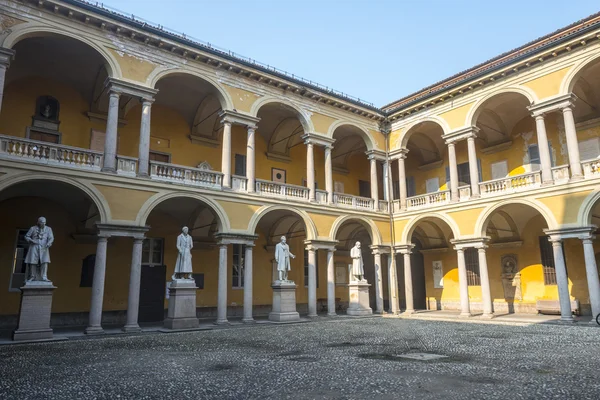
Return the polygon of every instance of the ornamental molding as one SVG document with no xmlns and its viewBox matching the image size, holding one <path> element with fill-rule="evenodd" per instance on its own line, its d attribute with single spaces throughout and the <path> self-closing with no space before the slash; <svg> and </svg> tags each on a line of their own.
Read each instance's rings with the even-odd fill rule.
<svg viewBox="0 0 600 400">
<path fill-rule="evenodd" d="M 550 237 L 550 241 L 560 241 L 573 238 L 578 239 L 592 239 L 594 236 L 594 232 L 599 228 L 595 225 L 591 225 L 586 227 L 577 227 L 557 229 L 553 230 L 547 229 L 543 230 L 546 235 Z"/>
<path fill-rule="evenodd" d="M 487 237 L 477 237 L 471 238 L 453 239 L 449 241 L 454 247 L 455 250 L 463 250 L 469 248 L 475 248 L 479 249 L 482 248 L 484 249 L 488 247 L 487 244 L 491 238 L 486 236 Z"/>
<path fill-rule="evenodd" d="M 218 233 L 214 235 L 218 245 L 239 244 L 243 244 L 249 246 L 254 246 L 254 242 L 260 237 L 254 234 L 232 233 Z"/>
<path fill-rule="evenodd" d="M 389 159 L 393 161 L 393 160 L 402 159 L 406 159 L 408 152 L 409 154 L 409 149 L 403 148 L 399 148 L 401 149 L 396 149 L 389 152 Z"/>
<path fill-rule="evenodd" d="M 446 144 L 450 144 L 458 142 L 467 139 L 472 138 L 476 138 L 480 130 L 477 126 L 470 126 L 468 127 L 459 129 L 444 135 L 442 135 L 442 139 L 444 139 Z"/>
<path fill-rule="evenodd" d="M 131 82 L 125 81 L 110 77 L 108 77 L 104 83 L 105 86 L 110 92 L 119 94 L 120 95 L 125 95 L 140 99 L 141 101 L 148 102 L 154 102 L 154 96 L 158 93 L 158 89 L 155 89 L 136 84 Z"/>
<path fill-rule="evenodd" d="M 97 223 L 96 226 L 98 230 L 98 237 L 110 238 L 111 237 L 131 237 L 135 239 L 142 239 L 145 237 L 145 233 L 150 229 L 150 226 L 145 226 L 123 225 L 115 224 Z"/>
<path fill-rule="evenodd" d="M 241 113 L 236 111 L 224 110 L 219 113 L 219 117 L 221 118 L 221 123 L 230 123 L 233 125 L 240 125 L 245 126 L 250 129 L 256 129 L 260 118 L 254 117 L 250 115 Z"/>
<path fill-rule="evenodd" d="M 408 244 L 406 245 L 398 245 L 394 247 L 395 253 L 402 254 L 412 254 L 413 248 L 416 246 L 413 244 Z"/>
<path fill-rule="evenodd" d="M 306 133 L 300 137 L 304 140 L 304 144 L 312 144 L 330 148 L 331 150 L 333 147 L 334 142 L 335 144 L 335 139 L 326 136 L 318 133 Z"/>
<path fill-rule="evenodd" d="M 574 93 L 570 93 L 568 94 L 554 97 L 550 99 L 540 102 L 528 107 L 528 109 L 532 114 L 533 117 L 542 116 L 546 114 L 551 113 L 557 111 L 561 111 L 566 108 L 574 108 L 577 97 Z"/>
<path fill-rule="evenodd" d="M 331 251 L 335 251 L 338 244 L 339 246 L 339 241 L 335 240 L 332 241 L 330 240 L 312 239 L 314 240 L 305 240 L 304 243 L 306 246 L 306 250 L 317 250 L 321 249 Z"/>
</svg>

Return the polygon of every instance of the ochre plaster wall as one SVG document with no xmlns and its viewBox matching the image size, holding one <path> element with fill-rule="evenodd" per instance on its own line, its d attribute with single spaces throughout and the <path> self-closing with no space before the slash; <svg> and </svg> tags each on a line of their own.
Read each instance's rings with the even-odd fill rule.
<svg viewBox="0 0 600 400">
<path fill-rule="evenodd" d="M 523 84 L 525 86 L 533 90 L 540 100 L 549 97 L 557 95 L 560 93 L 560 87 L 564 77 L 572 67 L 572 64 L 562 69 L 534 79 Z"/>
</svg>

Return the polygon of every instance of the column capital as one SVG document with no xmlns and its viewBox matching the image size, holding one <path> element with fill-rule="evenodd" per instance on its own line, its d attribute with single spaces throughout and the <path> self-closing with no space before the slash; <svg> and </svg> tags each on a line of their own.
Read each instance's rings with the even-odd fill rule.
<svg viewBox="0 0 600 400">
<path fill-rule="evenodd" d="M 335 139 L 329 137 L 322 134 L 316 133 L 304 133 L 301 137 L 305 144 L 311 144 L 326 147 L 331 146 L 335 143 Z"/>
<path fill-rule="evenodd" d="M 158 89 L 148 87 L 110 77 L 107 77 L 104 83 L 105 87 L 112 93 L 116 93 L 120 95 L 124 95 L 139 99 L 141 101 L 153 101 L 155 96 L 158 92 Z"/>
<path fill-rule="evenodd" d="M 472 138 L 474 139 L 478 136 L 480 129 L 475 126 L 467 126 L 469 127 L 462 128 L 451 132 L 442 136 L 442 137 L 447 145 L 456 143 L 456 142 Z"/>
<path fill-rule="evenodd" d="M 550 241 L 561 241 L 565 239 L 569 239 L 573 238 L 582 240 L 592 238 L 594 233 L 598 228 L 598 227 L 594 225 L 579 227 L 570 227 L 555 229 L 554 230 L 548 229 L 543 229 L 544 233 L 548 236 Z"/>
<path fill-rule="evenodd" d="M 7 69 L 10 65 L 10 63 L 14 57 L 15 53 L 15 50 L 6 48 L 0 48 L 0 65 L 6 67 Z"/>
<path fill-rule="evenodd" d="M 335 240 L 322 240 L 315 239 L 311 240 L 305 240 L 304 243 L 306 247 L 307 250 L 317 250 L 322 249 L 330 251 L 335 251 L 336 247 L 339 243 L 339 241 Z"/>
<path fill-rule="evenodd" d="M 412 251 L 415 246 L 414 244 L 407 244 L 405 245 L 398 245 L 394 247 L 396 253 L 403 254 L 412 254 Z"/>
<path fill-rule="evenodd" d="M 144 239 L 146 232 L 151 228 L 147 226 L 123 225 L 115 224 L 95 223 L 98 230 L 98 236 L 107 237 L 130 237 L 136 239 Z"/>
<path fill-rule="evenodd" d="M 380 254 L 378 255 L 385 254 L 390 254 L 391 252 L 391 248 L 390 246 L 380 245 L 372 245 L 368 247 L 372 250 L 372 254 L 375 255 Z"/>
<path fill-rule="evenodd" d="M 261 119 L 248 114 L 242 113 L 235 110 L 223 110 L 218 114 L 221 119 L 221 123 L 229 123 L 233 125 L 239 125 L 251 127 L 256 127 Z"/>
<path fill-rule="evenodd" d="M 390 151 L 389 156 L 389 158 L 391 161 L 399 159 L 406 159 L 407 155 L 409 151 L 407 148 L 399 148 L 401 149 L 397 149 Z"/>
<path fill-rule="evenodd" d="M 463 250 L 467 248 L 477 248 L 475 249 L 483 248 L 487 248 L 487 244 L 491 238 L 486 236 L 484 237 L 477 237 L 469 238 L 453 239 L 449 241 L 454 247 L 455 250 Z"/>
<path fill-rule="evenodd" d="M 370 150 L 366 152 L 365 153 L 369 160 L 384 161 L 386 160 L 386 156 L 385 152 L 378 150 Z"/>
<path fill-rule="evenodd" d="M 527 108 L 531 113 L 534 118 L 542 117 L 546 114 L 551 113 L 557 111 L 561 111 L 566 108 L 570 109 L 574 108 L 574 104 L 577 99 L 577 95 L 571 93 L 564 95 L 556 96 L 550 99 L 535 103 Z"/>
<path fill-rule="evenodd" d="M 230 232 L 226 233 L 218 233 L 214 235 L 218 245 L 239 244 L 250 246 L 254 246 L 254 242 L 258 239 L 258 235 L 241 233 L 233 233 Z"/>
</svg>

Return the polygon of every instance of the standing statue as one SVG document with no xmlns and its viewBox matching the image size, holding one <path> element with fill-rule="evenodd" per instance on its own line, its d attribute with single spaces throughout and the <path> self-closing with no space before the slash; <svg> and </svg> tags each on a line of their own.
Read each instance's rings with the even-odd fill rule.
<svg viewBox="0 0 600 400">
<path fill-rule="evenodd" d="M 280 243 L 277 244 L 275 248 L 275 259 L 277 263 L 277 266 L 279 281 L 288 281 L 288 271 L 291 270 L 290 263 L 290 257 L 295 259 L 295 255 L 290 252 L 289 247 L 286 242 L 286 237 L 281 235 Z"/>
<path fill-rule="evenodd" d="M 191 250 L 193 247 L 193 239 L 188 233 L 188 227 L 182 227 L 182 233 L 178 236 L 177 241 L 178 256 L 176 262 L 174 273 L 172 277 L 173 280 L 178 279 L 192 279 L 192 259 Z M 184 276 L 187 275 L 187 278 Z"/>
<path fill-rule="evenodd" d="M 350 251 L 350 255 L 352 259 L 352 267 L 351 274 L 354 278 L 354 280 L 360 282 L 364 282 L 364 265 L 362 257 L 361 244 L 358 240 Z"/>
<path fill-rule="evenodd" d="M 46 217 L 39 217 L 36 226 L 31 227 L 25 236 L 25 240 L 29 243 L 29 248 L 25 260 L 26 266 L 26 276 L 27 282 L 36 281 L 43 281 L 48 282 L 47 273 L 48 265 L 50 261 L 49 249 L 52 245 L 54 240 L 52 229 L 46 225 Z"/>
</svg>

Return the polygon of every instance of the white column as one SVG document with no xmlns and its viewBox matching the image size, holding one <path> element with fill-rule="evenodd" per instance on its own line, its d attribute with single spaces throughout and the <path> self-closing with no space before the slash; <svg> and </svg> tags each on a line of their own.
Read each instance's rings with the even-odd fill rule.
<svg viewBox="0 0 600 400">
<path fill-rule="evenodd" d="M 447 143 L 448 148 L 449 160 L 450 189 L 451 193 L 451 201 L 459 201 L 458 180 L 458 175 L 456 155 L 455 144 L 453 143 Z"/>
<path fill-rule="evenodd" d="M 561 321 L 566 322 L 574 322 L 571 308 L 567 272 L 564 257 L 561 240 L 551 240 L 554 258 L 556 278 L 557 282 L 561 315 Z"/>
<path fill-rule="evenodd" d="M 328 310 L 328 316 L 336 316 L 335 291 L 335 279 L 334 256 L 334 249 L 327 249 L 327 288 Z"/>
<path fill-rule="evenodd" d="M 389 165 L 387 160 L 383 162 L 383 174 L 382 172 L 383 178 L 383 200 L 387 201 L 388 200 L 389 200 L 388 196 L 389 176 L 389 168 L 388 170 Z"/>
<path fill-rule="evenodd" d="M 227 315 L 227 302 L 228 280 L 228 270 L 227 266 L 228 262 L 227 257 L 227 244 L 219 244 L 219 258 L 218 281 L 218 289 L 217 312 L 217 319 L 216 324 L 228 324 Z"/>
<path fill-rule="evenodd" d="M 402 210 L 406 210 L 407 200 L 406 174 L 405 169 L 405 164 L 406 154 L 401 154 L 398 159 L 399 181 L 399 188 L 400 206 Z"/>
<path fill-rule="evenodd" d="M 471 198 L 477 198 L 480 196 L 479 183 L 479 178 L 477 158 L 476 151 L 475 140 L 475 136 L 471 136 L 467 138 L 468 150 L 469 169 L 471 185 Z"/>
<path fill-rule="evenodd" d="M 308 250 L 308 317 L 317 317 L 317 306 L 316 283 L 316 250 L 310 247 Z"/>
<path fill-rule="evenodd" d="M 142 110 L 138 156 L 138 176 L 148 176 L 150 143 L 151 127 L 151 107 L 153 100 L 143 99 L 142 104 Z"/>
<path fill-rule="evenodd" d="M 139 301 L 140 295 L 141 272 L 142 250 L 143 238 L 134 238 L 133 245 L 131 267 L 128 298 L 127 317 L 127 322 L 123 329 L 126 332 L 136 332 L 141 330 L 138 324 Z"/>
<path fill-rule="evenodd" d="M 544 118 L 543 114 L 535 116 L 538 147 L 541 165 L 542 183 L 545 184 L 551 184 L 553 180 L 551 170 L 551 159 L 545 125 Z"/>
<path fill-rule="evenodd" d="M 119 102 L 120 94 L 115 92 L 110 92 L 109 99 L 109 105 L 106 128 L 103 163 L 102 171 L 112 172 L 116 172 L 116 155 L 117 149 L 118 127 L 118 122 Z"/>
<path fill-rule="evenodd" d="M 489 276 L 487 264 L 486 247 L 488 246 L 484 246 L 477 249 L 478 251 L 478 256 L 480 275 L 482 295 L 483 305 L 483 318 L 493 318 L 493 309 Z"/>
<path fill-rule="evenodd" d="M 97 245 L 93 279 L 91 302 L 89 317 L 89 324 L 85 331 L 86 334 L 99 334 L 104 332 L 101 325 L 105 277 L 107 249 L 107 243 L 108 237 L 102 236 L 98 237 Z"/>
<path fill-rule="evenodd" d="M 580 157 L 578 140 L 576 130 L 572 107 L 572 105 L 563 108 L 563 114 L 569 162 L 571 175 L 571 179 L 574 180 L 582 179 L 583 175 Z"/>
<path fill-rule="evenodd" d="M 333 194 L 334 190 L 332 168 L 332 152 L 333 146 L 327 145 L 324 150 L 325 152 L 325 180 L 327 195 L 327 204 L 333 204 Z"/>
<path fill-rule="evenodd" d="M 222 164 L 221 171 L 223 174 L 222 186 L 226 188 L 231 188 L 231 130 L 232 126 L 231 122 L 225 121 L 224 122 L 222 150 Z"/>
<path fill-rule="evenodd" d="M 468 284 L 466 266 L 465 258 L 463 249 L 457 249 L 458 271 L 459 282 L 460 296 L 461 310 L 460 317 L 469 317 L 471 316 L 469 300 Z"/>
<path fill-rule="evenodd" d="M 590 302 L 592 311 L 592 319 L 591 323 L 595 323 L 595 318 L 600 312 L 600 279 L 599 279 L 593 244 L 593 237 L 588 238 L 583 238 L 582 240 L 584 252 L 586 272 Z"/>
<path fill-rule="evenodd" d="M 247 127 L 247 140 L 246 163 L 247 191 L 247 192 L 251 193 L 255 192 L 255 133 L 256 127 L 252 126 Z"/>
<path fill-rule="evenodd" d="M 307 150 L 307 184 L 309 191 L 309 201 L 315 201 L 315 178 L 314 155 L 314 145 L 310 142 L 306 142 Z"/>
<path fill-rule="evenodd" d="M 394 254 L 388 254 L 388 275 L 389 297 L 389 312 L 393 314 L 398 314 L 399 310 L 398 285 L 396 268 L 396 264 Z"/>
<path fill-rule="evenodd" d="M 404 276 L 406 305 L 405 314 L 411 314 L 415 312 L 414 308 L 413 285 L 411 265 L 411 255 L 410 251 L 403 252 L 404 262 Z"/>
<path fill-rule="evenodd" d="M 3 95 L 5 83 L 5 76 L 7 68 L 7 65 L 1 64 L 0 64 L 0 111 L 1 111 L 3 99 Z"/>
<path fill-rule="evenodd" d="M 245 250 L 244 267 L 244 300 L 243 311 L 244 315 L 242 321 L 245 323 L 250 323 L 254 322 L 253 315 L 253 246 L 255 245 L 246 244 Z"/>
<path fill-rule="evenodd" d="M 378 211 L 378 204 L 379 200 L 378 195 L 379 191 L 378 190 L 377 161 L 372 155 L 370 158 L 370 173 L 371 193 L 371 197 L 374 201 L 374 209 Z"/>
<path fill-rule="evenodd" d="M 381 252 L 379 249 L 375 248 L 373 251 L 374 258 L 375 276 L 375 288 L 376 308 L 375 312 L 378 314 L 383 314 L 384 310 L 383 303 L 383 294 L 382 275 Z"/>
<path fill-rule="evenodd" d="M 0 111 L 1 111 L 3 99 L 3 95 L 5 83 L 5 78 L 6 72 L 15 53 L 15 51 L 11 49 L 4 48 L 0 48 Z"/>
</svg>

